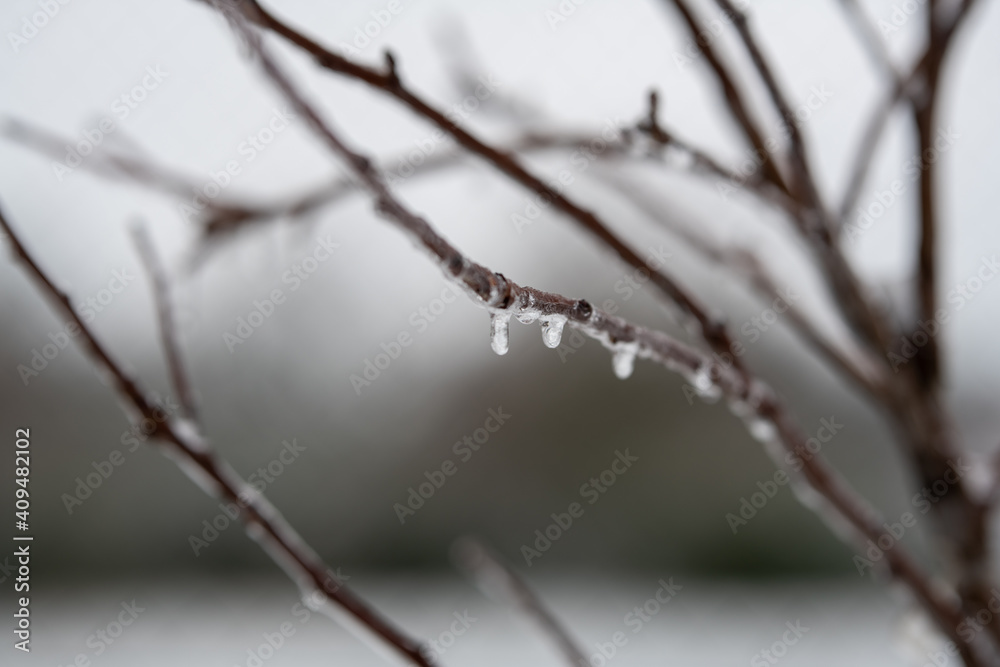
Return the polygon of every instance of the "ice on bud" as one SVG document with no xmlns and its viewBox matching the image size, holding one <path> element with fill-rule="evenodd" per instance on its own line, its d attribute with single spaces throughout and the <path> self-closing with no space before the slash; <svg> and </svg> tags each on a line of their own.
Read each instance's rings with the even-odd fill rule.
<svg viewBox="0 0 1000 667">
<path fill-rule="evenodd" d="M 775 437 L 775 428 L 771 421 L 761 418 L 750 418 L 747 425 L 750 433 L 756 440 L 767 443 Z"/>
<path fill-rule="evenodd" d="M 491 313 L 491 333 L 490 337 L 492 350 L 499 355 L 504 355 L 508 352 L 509 346 L 509 325 L 511 314 L 505 311 Z"/>
<path fill-rule="evenodd" d="M 544 344 L 550 348 L 556 348 L 560 345 L 562 333 L 568 318 L 562 315 L 555 314 L 546 317 L 542 321 L 542 335 Z"/>
<path fill-rule="evenodd" d="M 624 380 L 629 378 L 633 373 L 637 349 L 636 344 L 622 344 L 616 348 L 613 354 L 612 362 L 615 375 L 620 379 Z"/>
</svg>

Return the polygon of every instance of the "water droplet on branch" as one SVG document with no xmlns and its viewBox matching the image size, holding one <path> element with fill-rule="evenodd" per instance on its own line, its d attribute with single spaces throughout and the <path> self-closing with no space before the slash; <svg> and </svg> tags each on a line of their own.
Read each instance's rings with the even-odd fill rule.
<svg viewBox="0 0 1000 667">
<path fill-rule="evenodd" d="M 624 380 L 629 378 L 633 373 L 637 349 L 637 346 L 633 344 L 622 344 L 613 353 L 612 362 L 615 375 L 620 379 Z"/>
<path fill-rule="evenodd" d="M 556 348 L 560 345 L 562 333 L 568 318 L 562 315 L 555 314 L 546 317 L 542 321 L 542 335 L 544 344 L 550 348 Z"/>
<path fill-rule="evenodd" d="M 504 355 L 508 352 L 509 346 L 509 322 L 512 315 L 508 312 L 503 311 L 491 314 L 491 335 L 490 333 L 491 346 L 494 352 L 499 355 Z"/>
</svg>

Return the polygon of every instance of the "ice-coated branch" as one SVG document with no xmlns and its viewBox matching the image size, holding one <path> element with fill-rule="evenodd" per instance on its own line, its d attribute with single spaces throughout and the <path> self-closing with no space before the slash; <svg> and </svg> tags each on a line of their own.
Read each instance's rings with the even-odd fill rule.
<svg viewBox="0 0 1000 667">
<path fill-rule="evenodd" d="M 239 5 L 240 15 L 250 22 L 275 34 L 312 56 L 321 67 L 363 82 L 401 102 L 422 118 L 432 123 L 452 137 L 462 147 L 485 160 L 513 180 L 550 203 L 552 207 L 568 216 L 610 249 L 629 266 L 649 273 L 651 282 L 699 331 L 703 340 L 718 354 L 728 354 L 732 347 L 732 340 L 724 324 L 715 319 L 692 295 L 664 272 L 648 266 L 636 251 L 619 237 L 593 212 L 585 208 L 528 170 L 514 154 L 491 146 L 451 120 L 448 116 L 432 106 L 403 83 L 394 57 L 387 53 L 386 68 L 379 70 L 362 65 L 327 49 L 315 41 L 287 25 L 265 10 L 257 0 L 247 0 Z M 737 371 L 744 372 L 742 363 L 738 358 L 733 361 Z M 237 12 L 222 11 L 232 21 Z M 215 6 L 213 0 L 200 0 Z"/>
<path fill-rule="evenodd" d="M 849 181 L 842 198 L 838 211 L 838 217 L 841 227 L 848 222 L 848 217 L 854 212 L 880 142 L 881 137 L 896 106 L 907 94 L 909 88 L 919 71 L 919 65 L 907 75 L 894 80 L 892 88 L 883 100 L 879 102 L 866 123 L 853 158 L 849 174 Z"/>
<path fill-rule="evenodd" d="M 781 173 L 769 150 L 763 131 L 751 112 L 746 94 L 740 90 L 735 77 L 718 52 L 715 44 L 700 37 L 700 30 L 694 12 L 685 0 L 666 0 L 675 7 L 683 20 L 690 37 L 710 67 L 725 99 L 727 109 L 762 162 L 762 168 L 765 179 L 771 182 L 782 191 L 791 194 L 787 181 Z"/>
<path fill-rule="evenodd" d="M 192 386 L 182 358 L 167 273 L 154 247 L 148 231 L 142 223 L 136 223 L 132 228 L 133 239 L 152 286 L 153 299 L 156 305 L 159 330 L 169 376 L 173 387 L 177 394 L 180 405 L 186 417 L 197 422 L 198 414 Z"/>
<path fill-rule="evenodd" d="M 822 206 L 815 188 L 794 188 L 782 177 L 764 138 L 758 122 L 752 116 L 747 95 L 737 85 L 736 78 L 718 51 L 717 44 L 701 37 L 695 15 L 686 0 L 665 0 L 679 11 L 690 36 L 709 65 L 723 93 L 727 108 L 763 162 L 764 176 L 799 206 L 786 207 L 800 233 L 819 261 L 823 269 L 821 275 L 827 283 L 841 314 L 859 335 L 872 353 L 882 356 L 889 338 L 887 325 L 867 297 L 859 279 L 843 255 L 831 233 L 829 216 Z M 783 110 L 788 108 L 772 74 L 753 38 L 744 23 L 741 34 L 758 71 L 769 87 L 772 103 L 778 105 L 777 112 L 788 121 Z M 741 13 L 733 16 L 739 30 Z M 796 123 L 789 123 L 792 129 Z M 800 152 L 804 156 L 804 146 Z"/>
<path fill-rule="evenodd" d="M 704 353 L 680 343 L 664 333 L 638 326 L 594 308 L 586 300 L 575 300 L 520 285 L 466 258 L 426 221 L 397 200 L 369 158 L 349 147 L 334 129 L 300 93 L 266 50 L 258 34 L 243 21 L 233 21 L 233 27 L 259 60 L 265 74 L 318 137 L 352 172 L 360 186 L 369 193 L 378 212 L 405 232 L 432 257 L 447 278 L 462 288 L 474 302 L 491 312 L 494 350 L 502 354 L 507 350 L 507 324 L 513 315 L 523 322 L 541 321 L 544 340 L 549 347 L 557 347 L 564 325 L 569 325 L 614 351 L 616 372 L 623 367 L 627 376 L 635 357 L 650 359 L 687 378 L 705 394 L 723 395 L 735 413 L 745 420 L 754 437 L 772 442 L 801 459 L 803 480 L 861 537 L 875 542 L 883 535 L 883 528 L 876 512 L 819 456 L 813 455 L 807 448 L 807 437 L 772 390 L 745 370 L 723 365 Z M 884 554 L 890 573 L 908 586 L 916 599 L 975 666 L 970 649 L 957 631 L 962 619 L 954 593 L 938 585 L 910 555 L 903 545 L 897 544 Z"/>
<path fill-rule="evenodd" d="M 468 573 L 483 592 L 489 596 L 503 599 L 509 603 L 521 608 L 558 647 L 570 667 L 578 667 L 589 664 L 589 659 L 560 621 L 531 588 L 525 580 L 487 547 L 476 539 L 467 537 L 456 541 L 452 548 L 453 559 L 460 568 Z"/>
<path fill-rule="evenodd" d="M 919 155 L 924 156 L 935 151 L 934 143 L 938 139 L 937 104 L 941 89 L 941 75 L 952 38 L 975 3 L 975 0 L 947 3 L 958 7 L 950 17 L 940 1 L 931 0 L 927 13 L 928 46 L 921 64 L 925 94 L 911 98 L 911 107 L 916 127 Z M 916 300 L 920 321 L 934 321 L 937 316 L 938 220 L 938 203 L 936 198 L 939 163 L 937 159 L 922 159 L 919 186 L 920 239 L 917 262 Z M 920 347 L 914 360 L 918 382 L 925 391 L 933 391 L 940 383 L 941 369 L 938 339 L 930 336 L 928 343 Z"/>
<path fill-rule="evenodd" d="M 746 15 L 729 0 L 715 0 L 720 8 L 730 16 L 758 74 L 765 85 L 774 106 L 788 130 L 791 143 L 791 163 L 790 184 L 799 199 L 817 211 L 823 210 L 824 206 L 813 176 L 811 170 L 806 144 L 793 110 L 779 84 L 771 66 L 765 58 L 749 26 Z"/>
<path fill-rule="evenodd" d="M 97 367 L 104 373 L 132 416 L 145 419 L 156 427 L 151 435 L 192 479 L 208 493 L 241 507 L 240 516 L 248 532 L 296 582 L 304 594 L 318 594 L 320 599 L 331 602 L 356 623 L 393 647 L 414 664 L 428 667 L 434 663 L 423 652 L 421 644 L 408 636 L 328 574 L 328 568 L 265 497 L 246 483 L 229 464 L 210 448 L 190 420 L 162 419 L 165 412 L 115 360 L 73 308 L 68 296 L 55 285 L 24 245 L 0 209 L 0 228 L 10 238 L 15 254 L 62 315 L 70 319 L 80 332 L 78 339 Z"/>
<path fill-rule="evenodd" d="M 723 247 L 669 213 L 650 193 L 608 171 L 602 175 L 603 181 L 619 192 L 651 219 L 661 224 L 705 260 L 729 270 L 737 276 L 746 280 L 749 286 L 765 304 L 781 296 L 779 288 L 762 260 L 747 247 Z M 877 399 L 884 395 L 886 381 L 881 364 L 862 351 L 852 355 L 842 350 L 829 340 L 827 335 L 819 330 L 818 325 L 799 309 L 788 308 L 785 315 L 792 330 L 833 368 L 839 371 Z"/>
</svg>

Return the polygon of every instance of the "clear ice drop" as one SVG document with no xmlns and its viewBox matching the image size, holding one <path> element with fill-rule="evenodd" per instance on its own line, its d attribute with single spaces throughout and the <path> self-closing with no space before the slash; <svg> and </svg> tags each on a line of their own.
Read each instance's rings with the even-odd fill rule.
<svg viewBox="0 0 1000 667">
<path fill-rule="evenodd" d="M 612 361 L 614 372 L 617 378 L 624 380 L 629 378 L 633 373 L 636 353 L 632 346 L 620 347 L 613 353 Z"/>
<path fill-rule="evenodd" d="M 491 346 L 494 352 L 499 355 L 504 355 L 508 352 L 509 346 L 509 323 L 511 315 L 507 312 L 491 313 Z"/>
<path fill-rule="evenodd" d="M 560 345 L 562 333 L 567 320 L 565 316 L 559 315 L 552 315 L 542 320 L 542 335 L 544 344 L 550 348 L 556 348 Z"/>
</svg>

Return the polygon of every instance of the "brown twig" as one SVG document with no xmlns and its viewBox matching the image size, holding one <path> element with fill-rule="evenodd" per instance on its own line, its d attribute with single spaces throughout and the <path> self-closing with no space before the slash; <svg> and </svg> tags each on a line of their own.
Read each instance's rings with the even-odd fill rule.
<svg viewBox="0 0 1000 667">
<path fill-rule="evenodd" d="M 158 325 L 171 383 L 177 394 L 180 405 L 185 415 L 195 421 L 199 421 L 193 389 L 184 365 L 177 336 L 177 331 L 166 270 L 156 252 L 147 229 L 138 221 L 132 228 L 133 239 L 151 283 L 153 296 L 157 309 Z"/>
<path fill-rule="evenodd" d="M 890 80 L 894 87 L 899 86 L 903 79 L 893 61 L 883 41 L 857 0 L 840 0 L 840 4 L 850 24 L 858 36 L 870 59 Z"/>
<path fill-rule="evenodd" d="M 780 290 L 761 260 L 747 248 L 723 248 L 672 215 L 648 193 L 623 179 L 610 173 L 602 174 L 602 180 L 619 192 L 650 218 L 662 224 L 705 260 L 730 270 L 739 276 L 748 280 L 751 288 L 763 302 L 768 303 L 780 296 Z M 788 309 L 785 314 L 792 330 L 834 368 L 853 381 L 872 396 L 879 397 L 884 390 L 885 380 L 881 365 L 863 356 L 859 358 L 850 356 L 832 343 L 828 339 L 806 315 L 794 307 Z"/>
<path fill-rule="evenodd" d="M 858 278 L 844 257 L 831 233 L 832 226 L 814 185 L 803 190 L 790 188 L 777 171 L 776 163 L 768 159 L 764 164 L 765 168 L 772 167 L 767 178 L 801 206 L 788 209 L 790 214 L 801 234 L 823 267 L 822 276 L 825 280 L 841 313 L 860 335 L 872 353 L 881 357 L 889 340 L 888 327 L 866 296 Z M 680 13 L 692 38 L 707 61 L 724 93 L 728 109 L 762 159 L 770 156 L 762 134 L 749 112 L 749 104 L 712 42 L 700 39 L 698 26 L 694 14 L 685 0 L 668 0 Z M 742 36 L 766 85 L 769 80 L 772 103 L 779 105 L 778 112 L 785 116 L 788 106 L 777 87 L 776 81 L 752 37 L 744 26 Z M 739 28 L 739 15 L 734 18 Z M 800 152 L 804 157 L 804 146 Z"/>
<path fill-rule="evenodd" d="M 525 613 L 536 621 L 540 629 L 556 644 L 570 667 L 578 667 L 589 664 L 589 659 L 556 616 L 533 591 L 524 579 L 482 543 L 472 538 L 463 538 L 455 543 L 452 548 L 453 559 L 459 567 L 468 573 L 486 595 L 506 600 L 521 608 Z"/>
<path fill-rule="evenodd" d="M 866 539 L 877 541 L 884 533 L 876 513 L 820 458 L 807 449 L 807 437 L 767 385 L 734 366 L 724 367 L 701 352 L 688 347 L 659 332 L 640 327 L 592 307 L 588 302 L 524 287 L 464 257 L 427 222 L 397 200 L 367 157 L 348 147 L 325 119 L 306 101 L 266 51 L 258 35 L 240 21 L 233 25 L 260 61 L 263 71 L 314 132 L 348 167 L 373 200 L 377 211 L 406 232 L 436 260 L 446 278 L 456 283 L 478 304 L 495 316 L 532 315 L 544 320 L 560 315 L 566 323 L 618 353 L 627 348 L 629 354 L 655 361 L 674 371 L 696 379 L 707 373 L 714 387 L 725 395 L 735 412 L 751 423 L 762 423 L 773 429 L 777 443 L 802 460 L 802 474 L 809 485 L 825 499 L 836 513 Z M 957 628 L 962 619 L 953 596 L 942 591 L 899 543 L 884 554 L 890 573 L 906 584 L 942 630 L 965 652 L 969 651 Z"/>
<path fill-rule="evenodd" d="M 850 177 L 838 210 L 838 220 L 842 227 L 855 208 L 868 175 L 882 135 L 897 104 L 908 95 L 907 91 L 919 71 L 919 65 L 907 75 L 896 80 L 888 95 L 879 103 L 871 114 L 859 141 L 849 173 Z"/>
<path fill-rule="evenodd" d="M 710 66 L 721 89 L 726 102 L 726 107 L 761 161 L 764 178 L 786 193 L 791 194 L 787 183 L 773 158 L 758 122 L 754 119 L 745 95 L 736 84 L 736 80 L 713 44 L 700 38 L 700 30 L 693 11 L 685 0 L 669 0 L 681 16 L 687 28 L 689 35 Z"/>
<path fill-rule="evenodd" d="M 429 667 L 433 663 L 424 654 L 420 643 L 410 638 L 352 593 L 327 575 L 328 569 L 266 498 L 247 484 L 227 462 L 210 449 L 189 421 L 181 423 L 169 418 L 163 420 L 164 410 L 149 398 L 140 385 L 118 364 L 74 310 L 67 295 L 56 286 L 25 247 L 0 210 L 0 227 L 9 237 L 15 252 L 46 295 L 52 299 L 58 309 L 79 328 L 81 344 L 101 370 L 105 371 L 123 402 L 139 416 L 156 426 L 151 436 L 165 443 L 167 451 L 179 457 L 179 465 L 209 493 L 241 507 L 240 517 L 246 525 L 248 533 L 257 540 L 303 589 L 317 591 L 336 604 L 363 626 L 389 644 L 415 664 Z"/>
<path fill-rule="evenodd" d="M 463 147 L 486 160 L 513 180 L 551 203 L 553 208 L 567 215 L 609 248 L 629 266 L 649 272 L 652 284 L 697 327 L 704 340 L 718 354 L 728 354 L 732 341 L 723 323 L 716 320 L 684 289 L 664 272 L 648 267 L 637 252 L 609 229 L 596 214 L 578 204 L 527 170 L 513 154 L 493 147 L 476 137 L 418 96 L 403 83 L 394 68 L 391 72 L 378 70 L 359 64 L 331 51 L 282 22 L 264 9 L 257 0 L 248 0 L 240 5 L 244 17 L 251 22 L 274 33 L 312 56 L 321 67 L 356 79 L 402 102 L 419 116 L 429 121 L 450 135 Z M 737 370 L 742 371 L 742 363 L 736 359 Z"/>
<path fill-rule="evenodd" d="M 821 196 L 812 176 L 806 143 L 794 113 L 774 74 L 771 66 L 764 57 L 750 28 L 745 14 L 728 0 L 715 0 L 720 8 L 730 16 L 758 74 L 764 83 L 773 104 L 789 133 L 791 144 L 792 167 L 790 177 L 791 186 L 801 200 L 813 208 L 820 211 L 824 209 Z"/>
<path fill-rule="evenodd" d="M 926 152 L 935 150 L 937 103 L 941 87 L 940 80 L 946 55 L 952 38 L 976 1 L 965 0 L 947 25 L 940 17 L 942 10 L 939 0 L 931 0 L 927 13 L 928 44 L 926 54 L 921 63 L 925 94 L 911 99 L 911 106 L 917 131 L 917 141 L 921 163 L 919 190 L 920 236 L 916 290 L 916 299 L 920 321 L 934 321 L 937 315 L 937 232 L 939 224 L 936 197 L 936 188 L 938 164 L 936 159 L 925 159 Z M 936 388 L 940 381 L 940 361 L 939 346 L 935 337 L 929 337 L 928 343 L 920 347 L 914 360 L 914 366 L 920 386 L 926 390 Z"/>
</svg>

